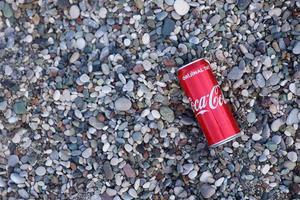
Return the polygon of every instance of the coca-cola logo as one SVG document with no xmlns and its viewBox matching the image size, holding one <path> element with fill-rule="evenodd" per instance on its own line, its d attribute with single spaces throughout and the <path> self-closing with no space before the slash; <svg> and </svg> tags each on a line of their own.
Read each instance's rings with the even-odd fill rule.
<svg viewBox="0 0 300 200">
<path fill-rule="evenodd" d="M 227 103 L 223 95 L 219 85 L 214 85 L 216 86 L 213 86 L 209 94 L 203 96 L 193 101 L 191 97 L 189 97 L 189 100 L 192 108 L 196 116 L 201 115 L 207 112 L 209 112 L 209 110 L 213 110 L 220 106 Z"/>
</svg>

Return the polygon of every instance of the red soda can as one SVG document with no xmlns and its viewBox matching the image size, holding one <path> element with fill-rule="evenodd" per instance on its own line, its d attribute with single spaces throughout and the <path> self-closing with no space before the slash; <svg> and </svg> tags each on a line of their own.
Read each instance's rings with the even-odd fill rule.
<svg viewBox="0 0 300 200">
<path fill-rule="evenodd" d="M 227 102 L 226 102 L 222 92 L 220 86 L 219 86 L 208 61 L 204 59 L 198 59 L 188 64 L 183 66 L 178 69 L 178 76 L 180 84 L 184 91 L 189 101 L 193 111 L 202 130 L 207 140 L 210 147 L 215 147 L 223 144 L 236 138 L 240 136 L 240 130 Z"/>
</svg>

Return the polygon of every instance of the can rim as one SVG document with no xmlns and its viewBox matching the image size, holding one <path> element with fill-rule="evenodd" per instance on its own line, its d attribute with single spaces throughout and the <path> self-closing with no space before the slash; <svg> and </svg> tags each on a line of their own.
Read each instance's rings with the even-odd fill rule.
<svg viewBox="0 0 300 200">
<path fill-rule="evenodd" d="M 209 146 L 209 147 L 214 148 L 224 144 L 237 138 L 241 136 L 243 134 L 240 132 L 236 134 L 227 138 L 216 143 Z"/>
<path fill-rule="evenodd" d="M 205 58 L 200 58 L 198 59 L 197 59 L 184 65 L 185 66 L 181 66 L 177 71 L 178 71 L 186 67 L 191 65 L 192 64 L 201 60 L 204 60 L 208 62 L 209 63 Z"/>
</svg>

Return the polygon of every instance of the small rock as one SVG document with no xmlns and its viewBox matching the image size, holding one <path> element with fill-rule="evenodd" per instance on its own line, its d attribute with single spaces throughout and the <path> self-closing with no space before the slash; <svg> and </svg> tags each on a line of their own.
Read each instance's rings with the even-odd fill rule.
<svg viewBox="0 0 300 200">
<path fill-rule="evenodd" d="M 16 173 L 12 173 L 10 176 L 10 178 L 14 183 L 19 184 L 25 183 L 25 178 L 21 177 L 20 175 Z"/>
<path fill-rule="evenodd" d="M 4 72 L 6 76 L 8 76 L 12 75 L 13 71 L 13 70 L 9 65 L 5 65 L 4 68 Z"/>
<path fill-rule="evenodd" d="M 256 133 L 257 134 L 253 134 L 252 136 L 252 140 L 257 141 L 258 141 L 263 138 L 262 137 L 261 135 Z"/>
<path fill-rule="evenodd" d="M 148 33 L 144 33 L 142 37 L 142 42 L 145 46 L 146 45 L 150 43 L 150 35 Z"/>
<path fill-rule="evenodd" d="M 78 60 L 80 56 L 79 52 L 74 52 L 76 53 L 73 53 L 69 60 L 70 63 L 73 63 Z"/>
<path fill-rule="evenodd" d="M 200 177 L 200 182 L 206 183 L 210 181 L 208 180 L 213 178 L 213 177 L 212 173 L 210 171 L 206 171 L 202 173 Z"/>
<path fill-rule="evenodd" d="M 8 158 L 7 165 L 13 167 L 17 165 L 19 163 L 19 159 L 17 155 L 10 155 Z"/>
<path fill-rule="evenodd" d="M 300 120 L 298 117 L 299 110 L 297 108 L 293 108 L 295 109 L 292 109 L 287 118 L 286 123 L 287 125 L 298 124 L 299 124 Z"/>
<path fill-rule="evenodd" d="M 197 171 L 193 170 L 194 171 L 191 171 L 188 175 L 189 178 L 193 180 L 194 179 L 195 179 L 198 174 Z"/>
<path fill-rule="evenodd" d="M 118 111 L 126 111 L 130 110 L 130 109 L 132 105 L 131 101 L 128 99 L 124 97 L 120 97 L 122 98 L 118 98 L 115 102 L 115 109 Z"/>
<path fill-rule="evenodd" d="M 179 14 L 181 16 L 186 15 L 189 11 L 190 7 L 188 3 L 184 0 L 175 0 L 174 5 L 174 9 L 178 15 Z"/>
<path fill-rule="evenodd" d="M 132 134 L 132 139 L 137 142 L 141 141 L 142 139 L 143 138 L 141 133 L 140 132 L 136 132 Z"/>
<path fill-rule="evenodd" d="M 297 153 L 295 152 L 288 152 L 287 156 L 290 161 L 292 162 L 296 162 L 297 160 Z"/>
<path fill-rule="evenodd" d="M 11 8 L 10 4 L 6 3 L 5 2 L 3 9 L 2 10 L 4 17 L 9 18 L 13 16 L 13 10 Z"/>
<path fill-rule="evenodd" d="M 244 72 L 239 68 L 237 67 L 233 67 L 230 71 L 227 76 L 230 80 L 238 80 L 242 78 Z"/>
<path fill-rule="evenodd" d="M 214 182 L 216 183 L 214 183 L 216 187 L 220 187 L 224 181 L 225 179 L 226 178 L 222 177 L 220 178 L 216 181 Z"/>
<path fill-rule="evenodd" d="M 127 47 L 131 45 L 131 40 L 127 38 L 125 39 L 124 40 L 124 45 Z"/>
<path fill-rule="evenodd" d="M 271 130 L 274 132 L 278 131 L 280 128 L 284 123 L 282 119 L 280 118 L 276 119 L 276 120 L 272 122 L 271 126 Z"/>
<path fill-rule="evenodd" d="M 19 188 L 18 193 L 21 197 L 25 199 L 29 199 L 29 195 L 27 191 L 24 189 L 20 189 Z"/>
<path fill-rule="evenodd" d="M 26 106 L 25 102 L 21 101 L 17 101 L 14 105 L 13 108 L 15 113 L 18 114 L 22 114 L 26 113 Z"/>
<path fill-rule="evenodd" d="M 90 148 L 85 149 L 82 153 L 82 157 L 86 158 L 86 159 L 90 157 L 92 154 L 92 149 Z"/>
<path fill-rule="evenodd" d="M 136 175 L 134 170 L 132 169 L 131 165 L 127 164 L 123 167 L 123 170 L 125 174 L 128 178 L 135 178 Z"/>
<path fill-rule="evenodd" d="M 251 112 L 247 114 L 247 119 L 248 123 L 252 123 L 255 122 L 256 118 L 256 114 L 253 112 Z"/>
<path fill-rule="evenodd" d="M 81 75 L 79 79 L 80 79 L 80 81 L 84 84 L 90 82 L 90 77 L 86 74 L 82 74 L 84 75 Z"/>
<path fill-rule="evenodd" d="M 144 71 L 144 69 L 143 65 L 139 64 L 138 64 L 133 67 L 133 71 L 136 73 L 140 73 Z"/>
<path fill-rule="evenodd" d="M 167 17 L 164 21 L 162 28 L 162 34 L 164 37 L 169 36 L 172 31 L 173 31 L 175 27 L 175 23 L 172 19 L 168 18 Z"/>
<path fill-rule="evenodd" d="M 172 111 L 169 107 L 163 106 L 160 108 L 160 113 L 162 117 L 162 119 L 163 119 L 169 122 L 173 122 L 175 118 L 173 110 Z"/>
<path fill-rule="evenodd" d="M 297 55 L 300 54 L 300 41 L 299 41 L 297 42 L 296 42 L 292 50 L 293 53 Z"/>
<path fill-rule="evenodd" d="M 2 178 L 1 176 L 0 178 L 0 187 L 4 188 L 5 186 L 6 188 L 6 184 Z"/>
<path fill-rule="evenodd" d="M 46 169 L 42 166 L 38 167 L 35 171 L 36 175 L 40 176 L 44 176 L 46 173 Z"/>
<path fill-rule="evenodd" d="M 214 16 L 210 18 L 209 23 L 213 26 L 219 23 L 221 19 L 221 16 L 219 15 L 214 15 Z"/>
<path fill-rule="evenodd" d="M 105 177 L 109 180 L 112 180 L 114 176 L 114 174 L 111 167 L 110 163 L 107 161 L 106 161 L 103 166 L 103 169 Z"/>
<path fill-rule="evenodd" d="M 61 95 L 59 90 L 55 90 L 55 92 L 53 94 L 53 99 L 54 101 L 58 101 L 60 99 Z"/>
<path fill-rule="evenodd" d="M 147 71 L 151 70 L 152 66 L 152 63 L 148 60 L 144 60 L 143 63 L 143 68 Z"/>
<path fill-rule="evenodd" d="M 86 42 L 84 38 L 78 38 L 76 42 L 76 47 L 81 50 L 83 50 L 85 48 L 86 44 Z"/>
<path fill-rule="evenodd" d="M 213 186 L 206 184 L 202 185 L 200 188 L 200 192 L 203 197 L 207 199 L 211 197 L 215 194 L 216 190 Z"/>
<path fill-rule="evenodd" d="M 264 88 L 266 84 L 266 82 L 262 74 L 257 74 L 256 77 L 256 81 L 258 85 L 260 88 Z"/>
<path fill-rule="evenodd" d="M 138 198 L 137 192 L 133 189 L 131 189 L 133 188 L 129 189 L 128 194 L 129 192 L 129 195 L 135 198 Z"/>
<path fill-rule="evenodd" d="M 131 152 L 133 149 L 131 145 L 129 144 L 125 144 L 124 147 L 127 152 Z"/>
<path fill-rule="evenodd" d="M 78 6 L 77 5 L 73 5 L 70 7 L 69 14 L 72 20 L 73 19 L 77 19 L 80 15 L 80 10 Z"/>
<path fill-rule="evenodd" d="M 281 15 L 281 11 L 282 12 L 280 8 L 274 8 L 270 10 L 269 10 L 268 14 L 270 15 L 268 16 L 275 16 L 279 17 Z"/>
<path fill-rule="evenodd" d="M 105 7 L 101 7 L 99 11 L 99 16 L 100 18 L 105 19 L 107 15 L 107 9 Z"/>
<path fill-rule="evenodd" d="M 264 165 L 261 169 L 261 173 L 265 175 L 266 174 L 269 172 L 270 168 L 271 168 L 269 164 Z"/>
<path fill-rule="evenodd" d="M 240 10 L 244 10 L 248 7 L 251 2 L 251 0 L 237 0 L 237 5 Z"/>
</svg>

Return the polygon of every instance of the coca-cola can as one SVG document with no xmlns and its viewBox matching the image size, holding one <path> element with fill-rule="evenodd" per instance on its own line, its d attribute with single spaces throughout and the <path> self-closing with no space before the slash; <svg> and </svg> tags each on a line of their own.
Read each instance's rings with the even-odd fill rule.
<svg viewBox="0 0 300 200">
<path fill-rule="evenodd" d="M 205 59 L 198 59 L 188 64 L 183 66 L 178 69 L 178 77 L 180 84 L 184 91 L 189 101 L 196 118 L 207 140 L 210 147 L 216 147 L 232 140 L 240 136 L 240 130 L 236 121 L 231 111 L 229 106 L 224 97 L 220 87 L 214 75 L 209 62 Z"/>
</svg>

